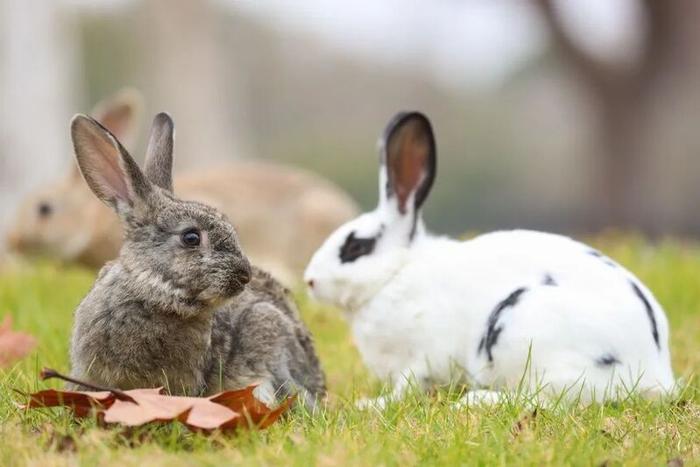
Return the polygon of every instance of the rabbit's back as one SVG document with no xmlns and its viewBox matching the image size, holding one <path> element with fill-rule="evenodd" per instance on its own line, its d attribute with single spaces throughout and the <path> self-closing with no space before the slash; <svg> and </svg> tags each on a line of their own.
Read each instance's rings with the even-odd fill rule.
<svg viewBox="0 0 700 467">
<path fill-rule="evenodd" d="M 226 387 L 241 387 L 267 379 L 272 380 L 274 386 L 290 393 L 302 390 L 311 404 L 325 395 L 325 381 L 310 333 L 300 318 L 296 307 L 287 290 L 267 273 L 253 266 L 253 276 L 245 291 L 231 303 L 216 311 L 212 330 L 211 357 L 207 374 L 208 392 L 215 392 Z"/>
<path fill-rule="evenodd" d="M 578 294 L 585 294 L 598 297 L 623 308 L 631 303 L 636 306 L 640 303 L 636 288 L 649 300 L 652 307 L 661 310 L 652 295 L 634 275 L 621 265 L 590 246 L 567 237 L 559 235 L 525 230 L 501 231 L 483 235 L 462 244 L 461 249 L 464 259 L 490 277 L 495 288 L 505 288 L 533 286 L 539 284 L 573 290 Z"/>
<path fill-rule="evenodd" d="M 414 284 L 427 281 L 450 297 L 455 306 L 467 308 L 467 312 L 478 320 L 486 319 L 498 304 L 520 289 L 524 297 L 528 291 L 541 288 L 555 289 L 561 294 L 571 294 L 570 302 L 584 303 L 590 298 L 593 302 L 589 308 L 600 308 L 601 303 L 609 310 L 610 318 L 598 317 L 604 327 L 624 323 L 639 323 L 643 325 L 653 346 L 660 347 L 668 338 L 668 329 L 664 311 L 653 295 L 639 279 L 621 265 L 589 246 L 564 236 L 530 231 L 503 231 L 483 235 L 464 242 L 428 238 L 414 249 L 412 260 L 399 277 L 404 276 L 401 281 Z M 441 269 L 443 273 L 427 278 L 426 265 Z M 585 317 L 562 310 L 561 314 L 575 321 Z"/>
<path fill-rule="evenodd" d="M 486 386 L 503 384 L 516 387 L 527 366 L 558 388 L 574 383 L 583 374 L 602 393 L 615 370 L 631 375 L 630 384 L 634 378 L 644 374 L 644 387 L 669 389 L 673 385 L 668 344 L 668 324 L 663 310 L 646 287 L 626 269 L 590 247 L 562 236 L 526 231 L 489 233 L 465 242 L 427 237 L 417 241 L 405 266 L 374 298 L 353 317 L 353 333 L 365 362 L 380 376 L 393 378 L 409 369 L 416 374 L 428 373 L 440 380 L 449 380 L 454 362 L 466 370 L 475 381 Z"/>
</svg>

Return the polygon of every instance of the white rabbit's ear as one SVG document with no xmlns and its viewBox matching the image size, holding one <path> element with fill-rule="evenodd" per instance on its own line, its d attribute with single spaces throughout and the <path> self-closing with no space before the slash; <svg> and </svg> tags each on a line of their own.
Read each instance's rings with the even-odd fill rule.
<svg viewBox="0 0 700 467">
<path fill-rule="evenodd" d="M 98 121 L 127 147 L 132 147 L 136 139 L 144 107 L 143 98 L 140 92 L 132 88 L 124 88 L 113 95 L 102 100 L 96 104 L 91 113 L 91 116 Z"/>
<path fill-rule="evenodd" d="M 173 152 L 174 142 L 174 123 L 170 116 L 166 113 L 159 113 L 154 119 L 146 153 L 145 168 L 145 172 L 146 176 L 150 182 L 170 192 L 173 192 L 172 175 Z"/>
<path fill-rule="evenodd" d="M 151 186 L 133 159 L 115 137 L 97 121 L 87 116 L 78 114 L 71 121 L 71 132 L 75 153 L 80 170 L 88 185 L 98 198 L 119 212 L 123 206 L 132 207 L 138 203 L 145 201 L 151 190 Z"/>
<path fill-rule="evenodd" d="M 385 131 L 381 156 L 380 179 L 380 203 L 386 203 L 395 199 L 397 208 L 401 216 L 408 214 L 416 216 L 426 198 L 432 186 L 436 170 L 436 145 L 430 122 L 426 116 L 418 112 L 404 112 L 396 115 L 390 122 Z"/>
</svg>

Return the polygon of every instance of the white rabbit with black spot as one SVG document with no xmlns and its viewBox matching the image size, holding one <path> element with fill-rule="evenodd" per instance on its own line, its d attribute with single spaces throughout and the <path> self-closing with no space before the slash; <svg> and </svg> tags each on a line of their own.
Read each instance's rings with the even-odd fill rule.
<svg viewBox="0 0 700 467">
<path fill-rule="evenodd" d="M 380 147 L 379 200 L 377 208 L 338 228 L 315 253 L 304 276 L 315 298 L 343 308 L 350 321 L 353 337 L 365 363 L 377 375 L 393 384 L 392 398 L 399 399 L 412 382 L 425 389 L 430 384 L 454 382 L 456 367 L 472 389 L 465 401 L 492 401 L 518 387 L 548 395 L 565 394 L 585 402 L 620 399 L 633 392 L 653 399 L 672 392 L 675 384 L 670 361 L 668 324 L 665 313 L 650 291 L 630 272 L 587 245 L 559 235 L 523 230 L 493 232 L 465 242 L 427 234 L 420 211 L 429 193 L 436 171 L 436 145 L 429 119 L 419 112 L 397 114 L 388 125 Z"/>
</svg>

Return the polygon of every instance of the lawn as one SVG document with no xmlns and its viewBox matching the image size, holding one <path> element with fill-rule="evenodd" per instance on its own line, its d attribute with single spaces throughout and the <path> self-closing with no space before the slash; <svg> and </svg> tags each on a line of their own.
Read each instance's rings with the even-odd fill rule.
<svg viewBox="0 0 700 467">
<path fill-rule="evenodd" d="M 635 237 L 599 237 L 592 243 L 638 274 L 655 293 L 669 314 L 674 371 L 688 383 L 679 402 L 661 404 L 632 399 L 623 403 L 582 407 L 549 407 L 536 410 L 515 401 L 492 407 L 455 409 L 452 404 L 459 396 L 457 389 L 443 388 L 428 396 L 414 394 L 383 412 L 357 410 L 352 402 L 359 397 L 377 395 L 383 388 L 364 370 L 340 313 L 307 301 L 302 291 L 297 295 L 306 321 L 314 334 L 327 377 L 330 394 L 326 409 L 312 415 L 296 409 L 283 421 L 262 432 L 243 432 L 235 436 L 193 434 L 180 426 L 147 427 L 131 431 L 98 428 L 92 420 L 76 422 L 62 409 L 41 410 L 25 413 L 14 405 L 23 399 L 12 389 L 28 391 L 60 384 L 37 380 L 39 368 L 46 366 L 68 373 L 68 350 L 73 310 L 92 283 L 92 272 L 48 264 L 14 267 L 0 272 L 0 314 L 12 313 L 16 328 L 35 334 L 40 344 L 33 354 L 10 369 L 0 370 L 0 465 L 187 465 L 272 464 L 295 465 L 404 465 L 411 464 L 528 465 L 555 464 L 594 465 L 694 465 L 700 465 L 700 350 L 700 244 L 667 240 L 653 246 Z"/>
</svg>

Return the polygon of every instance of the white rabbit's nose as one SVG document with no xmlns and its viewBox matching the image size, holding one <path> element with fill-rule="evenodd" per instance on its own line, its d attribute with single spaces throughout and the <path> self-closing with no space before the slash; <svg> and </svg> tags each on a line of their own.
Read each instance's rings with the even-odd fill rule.
<svg viewBox="0 0 700 467">
<path fill-rule="evenodd" d="M 312 279 L 307 279 L 306 284 L 307 282 L 308 287 L 312 289 L 314 286 L 314 280 Z"/>
</svg>

